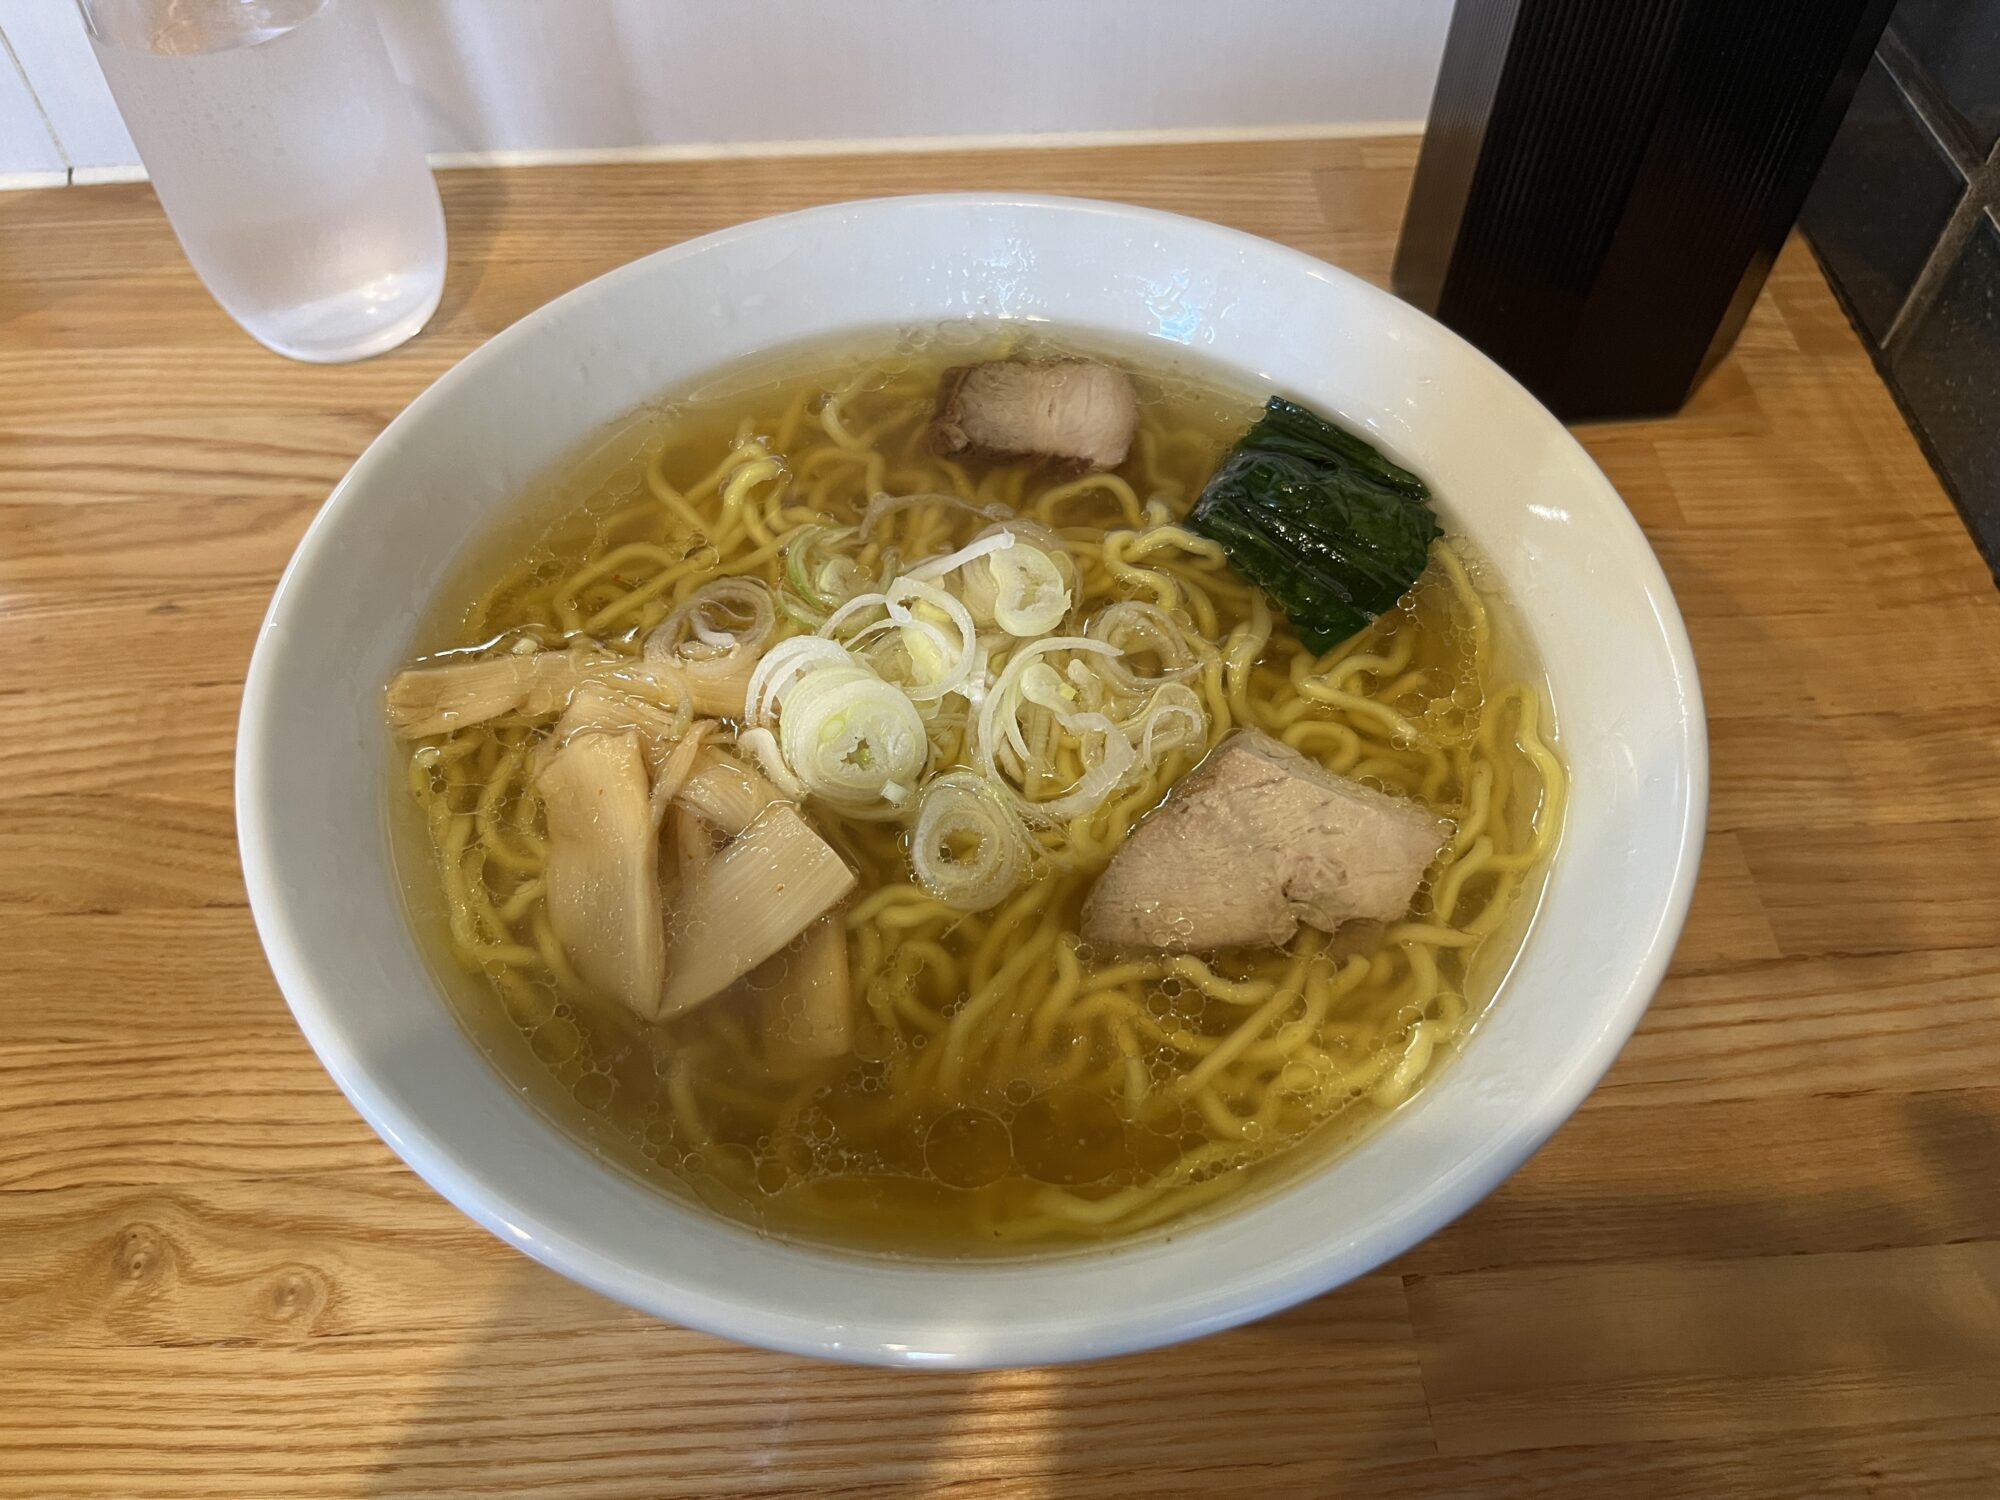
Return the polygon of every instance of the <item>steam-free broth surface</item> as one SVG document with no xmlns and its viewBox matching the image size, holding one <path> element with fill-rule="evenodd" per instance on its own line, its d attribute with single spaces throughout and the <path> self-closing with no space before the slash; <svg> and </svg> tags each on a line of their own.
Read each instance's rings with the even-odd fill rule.
<svg viewBox="0 0 2000 1500">
<path fill-rule="evenodd" d="M 525 1043 L 493 1048 L 546 1109 L 617 1162 L 760 1230 L 818 1241 L 912 1253 L 989 1253 L 1133 1234 L 1242 1193 L 1396 1106 L 1463 1040 L 1517 945 L 1558 824 L 1562 779 L 1546 709 L 1483 570 L 1460 539 L 1434 541 L 1418 581 L 1368 628 L 1324 651 L 1298 633 L 1215 544 L 1182 524 L 1262 398 L 1157 355 L 1111 360 L 1133 378 L 1137 436 L 1114 469 L 973 449 L 945 458 L 934 426 L 946 370 L 981 359 L 1051 361 L 1076 352 L 1064 341 L 886 336 L 801 351 L 661 404 L 576 474 L 447 602 L 434 633 L 420 644 L 449 665 L 567 651 L 609 708 L 581 718 L 560 686 L 477 721 L 416 726 L 406 771 L 431 858 L 405 872 L 470 984 L 455 986 L 476 1035 L 505 1022 Z M 1271 946 L 1175 951 L 1090 942 L 1083 919 L 1097 880 L 1149 811 L 1246 727 L 1301 753 L 1360 797 L 1386 792 L 1436 821 L 1439 850 L 1395 919 L 1304 925 Z M 773 835 L 773 808 L 711 807 L 687 777 L 740 764 L 832 851 L 852 881 L 834 903 L 722 989 L 675 1011 L 675 975 L 700 970 L 755 924 L 742 907 L 715 908 L 705 887 L 733 856 L 748 876 L 771 877 L 771 910 L 796 899 L 787 852 L 755 861 L 738 846 Z M 656 859 L 666 1000 L 656 1020 L 608 994 L 559 939 L 563 903 L 645 874 L 633 860 Z M 647 662 L 726 667 L 766 595 L 778 605 L 760 660 L 789 640 L 821 638 L 871 652 L 862 668 L 809 646 L 759 760 L 755 687 L 735 707 L 680 713 Z M 903 786 L 880 765 L 890 727 L 820 765 L 827 795 L 776 786 L 803 750 L 786 727 L 807 710 L 803 682 L 831 664 L 822 698 L 887 703 L 879 677 L 916 706 L 922 769 Z M 552 869 L 550 850 L 565 836 L 552 759 L 631 743 L 632 841 Z M 978 646 L 963 662 L 951 607 L 926 590 L 970 602 Z M 593 802 L 573 836 L 599 839 L 609 815 Z M 654 957 L 614 938 L 620 974 Z M 756 590 L 698 593 L 736 577 Z M 962 669 L 966 686 L 926 695 Z"/>
</svg>

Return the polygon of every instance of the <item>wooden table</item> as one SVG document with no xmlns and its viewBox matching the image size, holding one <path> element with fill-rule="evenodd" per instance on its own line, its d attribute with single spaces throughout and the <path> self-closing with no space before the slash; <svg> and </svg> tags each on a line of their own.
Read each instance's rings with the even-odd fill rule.
<svg viewBox="0 0 2000 1500">
<path fill-rule="evenodd" d="M 445 173 L 453 265 L 435 327 L 394 355 L 340 369 L 288 364 L 253 345 L 204 297 L 144 185 L 0 195 L 0 1494 L 11 1496 L 1211 1495 L 2000 1496 L 2000 595 L 1802 245 L 1788 250 L 1731 358 L 1678 418 L 1581 431 L 1652 537 L 1688 616 L 1709 697 L 1715 780 L 1708 860 L 1673 974 L 1615 1071 L 1568 1128 L 1490 1201 L 1392 1266 L 1287 1314 L 1185 1347 L 1079 1368 L 951 1375 L 836 1368 L 736 1347 L 640 1317 L 562 1281 L 475 1228 L 402 1167 L 345 1105 L 295 1030 L 257 948 L 237 867 L 229 802 L 238 686 L 271 585 L 313 511 L 359 450 L 426 382 L 489 335 L 581 280 L 689 234 L 831 198 L 942 188 L 1029 188 L 1125 198 L 1237 224 L 1384 280 L 1415 147 L 1399 140 Z"/>
</svg>

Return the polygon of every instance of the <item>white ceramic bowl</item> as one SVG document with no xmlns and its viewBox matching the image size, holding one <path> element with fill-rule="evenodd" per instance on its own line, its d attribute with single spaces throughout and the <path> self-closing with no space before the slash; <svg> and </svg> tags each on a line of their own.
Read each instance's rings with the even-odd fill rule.
<svg viewBox="0 0 2000 1500">
<path fill-rule="evenodd" d="M 417 1172 L 478 1222 L 565 1275 L 655 1315 L 763 1346 L 852 1360 L 954 1366 L 1042 1363 L 1117 1353 L 1203 1334 L 1304 1299 L 1376 1267 L 1457 1216 L 1503 1180 L 1580 1105 L 1635 1026 L 1665 969 L 1691 895 L 1707 805 L 1704 725 L 1691 650 L 1665 578 L 1618 496 L 1578 445 L 1520 386 L 1449 331 L 1349 274 L 1275 244 L 1202 222 L 1110 203 L 944 195 L 838 205 L 747 224 L 657 253 L 561 297 L 487 343 L 416 400 L 357 461 L 306 534 L 275 595 L 246 683 L 238 750 L 237 819 L 250 899 L 273 969 L 308 1040 L 358 1111 Z M 601 1164 L 532 1110 L 459 1029 L 413 940 L 389 861 L 384 682 L 413 651 L 415 622 L 464 547 L 580 441 L 649 398 L 751 352 L 830 333 L 959 318 L 1044 320 L 1060 327 L 1178 342 L 1364 429 L 1430 480 L 1450 526 L 1467 534 L 1501 574 L 1545 661 L 1573 783 L 1565 831 L 1539 916 L 1501 994 L 1459 1058 L 1368 1139 L 1284 1189 L 1169 1238 L 1010 1264 L 888 1261 L 776 1243 L 683 1206 Z"/>
</svg>

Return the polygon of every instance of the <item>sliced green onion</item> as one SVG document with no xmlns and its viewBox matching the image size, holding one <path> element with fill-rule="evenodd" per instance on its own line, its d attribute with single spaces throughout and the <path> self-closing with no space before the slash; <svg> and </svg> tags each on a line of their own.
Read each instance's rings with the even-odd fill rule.
<svg viewBox="0 0 2000 1500">
<path fill-rule="evenodd" d="M 1186 684 L 1169 682 L 1157 688 L 1143 710 L 1123 726 L 1129 738 L 1137 743 L 1141 759 L 1150 767 L 1164 755 L 1191 745 L 1205 743 L 1209 728 L 1208 714 L 1200 696 Z"/>
<path fill-rule="evenodd" d="M 648 659 L 669 662 L 696 677 L 724 677 L 748 673 L 776 631 L 776 614 L 770 591 L 763 583 L 750 578 L 733 577 L 716 580 L 696 590 L 647 637 L 643 648 Z"/>
<path fill-rule="evenodd" d="M 877 496 L 858 528 L 807 527 L 788 549 L 777 603 L 815 632 L 769 645 L 743 686 L 746 727 L 738 743 L 789 796 L 810 795 L 852 817 L 913 820 L 912 868 L 930 889 L 967 910 L 981 910 L 1016 887 L 1032 848 L 1023 823 L 1049 824 L 1088 814 L 1162 758 L 1205 742 L 1209 722 L 1200 696 L 1185 683 L 1212 653 L 1182 621 L 1146 601 L 1123 601 L 1098 612 L 1082 634 L 1057 634 L 1077 598 L 1078 567 L 1059 535 L 1036 523 L 1010 515 L 961 547 L 918 561 L 899 575 L 894 553 L 884 553 L 881 583 L 857 588 L 859 566 L 838 549 L 900 508 L 934 502 L 990 518 L 997 510 L 944 496 Z M 702 610 L 676 611 L 671 639 L 693 651 L 730 652 L 738 632 L 771 631 L 753 605 L 762 589 L 739 580 Z M 1057 762 L 1073 753 L 1084 768 L 1071 784 L 1046 796 Z M 976 769 L 925 780 L 935 753 L 969 759 Z M 1158 659 L 1136 671 L 1127 655 Z M 739 628 L 729 610 L 750 618 Z"/>
<path fill-rule="evenodd" d="M 1018 810 L 1033 821 L 1054 822 L 1086 814 L 1102 804 L 1123 780 L 1138 757 L 1123 732 L 1106 714 L 1074 710 L 1060 675 L 1041 658 L 1053 650 L 1100 656 L 1116 656 L 1116 647 L 1080 636 L 1053 636 L 1026 643 L 1015 652 L 980 706 L 974 750 L 975 765 L 993 784 L 1004 788 Z M 1065 734 L 1076 740 L 1086 773 L 1066 792 L 1051 799 L 1033 800 L 1002 771 L 1002 759 L 1012 759 L 1015 774 L 1024 785 L 1040 764 L 1021 729 L 1022 709 L 1029 704 L 1042 708 Z"/>
<path fill-rule="evenodd" d="M 814 630 L 841 604 L 860 589 L 863 582 L 857 563 L 833 551 L 839 544 L 856 535 L 856 527 L 814 524 L 801 527 L 788 539 L 784 551 L 783 580 L 777 603 L 792 619 Z"/>
<path fill-rule="evenodd" d="M 786 763 L 775 736 L 769 728 L 760 727 L 744 731 L 738 736 L 737 745 L 754 757 L 768 779 L 786 796 L 794 800 L 803 800 L 807 790 Z"/>
<path fill-rule="evenodd" d="M 997 586 L 992 611 L 996 625 L 1017 637 L 1041 636 L 1058 627 L 1068 613 L 1072 597 L 1054 560 L 1042 550 L 1028 546 L 1019 546 L 993 554 L 985 560 Z"/>
<path fill-rule="evenodd" d="M 746 714 L 752 724 L 766 726 L 773 723 L 785 695 L 805 674 L 819 667 L 836 664 L 851 664 L 852 660 L 844 645 L 816 636 L 802 636 L 781 641 L 767 651 L 750 677 L 747 689 Z"/>
<path fill-rule="evenodd" d="M 986 534 L 954 552 L 916 564 L 910 570 L 910 576 L 928 579 L 942 577 L 976 560 L 1016 546 L 1016 538 L 1011 531 L 1000 529 Z"/>
<path fill-rule="evenodd" d="M 1103 607 L 1086 622 L 1085 635 L 1117 647 L 1122 655 L 1104 663 L 1104 673 L 1127 694 L 1143 693 L 1163 683 L 1185 681 L 1200 673 L 1204 656 L 1213 651 L 1190 632 L 1189 628 L 1153 602 L 1141 600 L 1124 600 Z M 1133 667 L 1131 658 L 1148 652 L 1158 658 L 1159 669 L 1142 673 Z"/>
<path fill-rule="evenodd" d="M 1028 867 L 1029 845 L 1017 815 L 1001 801 L 990 784 L 976 773 L 960 770 L 939 775 L 924 790 L 912 832 L 909 857 L 915 879 L 941 901 L 963 911 L 986 911 L 1017 890 Z"/>
<path fill-rule="evenodd" d="M 860 651 L 871 638 L 886 635 L 899 646 L 911 669 L 900 684 L 914 703 L 934 703 L 965 688 L 978 661 L 976 627 L 966 607 L 946 590 L 913 572 L 891 582 L 885 591 L 857 596 L 832 614 L 818 632 L 823 637 L 833 637 L 851 618 L 878 608 L 884 615 L 844 640 L 849 651 Z M 878 674 L 887 677 L 886 663 L 874 659 Z M 919 612 L 920 606 L 932 612 L 931 617 Z M 956 638 L 944 628 L 951 625 Z"/>
<path fill-rule="evenodd" d="M 1058 628 L 1076 594 L 1078 578 L 1075 562 L 1064 542 L 1049 527 L 1017 517 L 977 537 L 964 551 L 968 553 L 1001 534 L 1013 537 L 1011 549 L 995 549 L 986 555 L 984 564 L 965 567 L 962 594 L 974 617 L 982 626 L 992 624 L 1016 636 L 1031 636 Z M 1057 597 L 1062 602 L 1059 610 L 1052 607 Z"/>
<path fill-rule="evenodd" d="M 922 777 L 931 749 L 923 721 L 907 695 L 856 662 L 844 667 L 830 664 L 806 675 L 789 691 L 780 708 L 778 742 L 787 763 L 809 793 L 842 810 L 863 815 L 881 811 L 889 786 L 904 793 Z"/>
</svg>

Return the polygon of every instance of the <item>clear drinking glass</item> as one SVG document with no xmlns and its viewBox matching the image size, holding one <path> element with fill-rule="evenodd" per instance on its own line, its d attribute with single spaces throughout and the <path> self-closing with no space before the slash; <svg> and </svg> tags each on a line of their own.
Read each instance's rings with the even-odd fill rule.
<svg viewBox="0 0 2000 1500">
<path fill-rule="evenodd" d="M 418 331 L 438 305 L 445 269 L 445 229 L 438 193 L 420 146 L 413 109 L 390 64 L 370 0 L 78 0 L 100 64 L 163 207 L 190 261 L 212 295 L 248 333 L 279 354 L 311 362 L 355 361 L 394 348 Z"/>
</svg>

